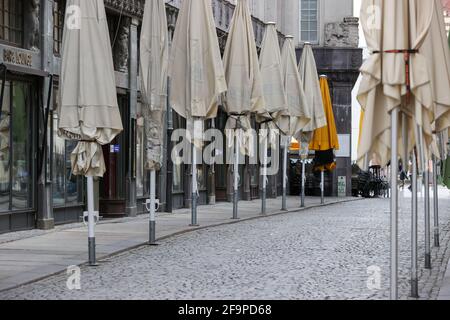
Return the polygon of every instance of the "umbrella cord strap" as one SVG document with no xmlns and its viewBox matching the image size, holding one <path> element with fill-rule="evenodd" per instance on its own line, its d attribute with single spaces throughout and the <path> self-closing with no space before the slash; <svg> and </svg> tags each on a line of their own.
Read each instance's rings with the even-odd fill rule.
<svg viewBox="0 0 450 320">
<path fill-rule="evenodd" d="M 401 50 L 392 50 L 380 51 L 376 51 L 372 52 L 375 54 L 384 53 L 401 54 L 400 53 L 404 54 L 405 66 L 406 86 L 407 90 L 406 99 L 406 103 L 409 104 L 411 92 L 410 75 L 410 58 L 411 54 L 415 54 L 419 51 L 415 49 L 403 49 Z"/>
</svg>

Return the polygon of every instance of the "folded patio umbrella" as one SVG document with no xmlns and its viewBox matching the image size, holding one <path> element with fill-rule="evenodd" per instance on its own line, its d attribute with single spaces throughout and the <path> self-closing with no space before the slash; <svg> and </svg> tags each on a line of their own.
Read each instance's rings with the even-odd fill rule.
<svg viewBox="0 0 450 320">
<path fill-rule="evenodd" d="M 266 29 L 261 46 L 261 51 L 259 59 L 263 86 L 263 93 L 265 104 L 265 113 L 257 117 L 258 122 L 262 122 L 262 129 L 280 129 L 283 134 L 288 134 L 290 129 L 289 122 L 290 118 L 286 95 L 284 87 L 284 81 L 280 49 L 275 22 L 270 22 L 266 24 Z M 272 141 L 273 146 L 277 145 Z"/>
<path fill-rule="evenodd" d="M 72 170 L 73 175 L 95 176 L 102 177 L 106 169 L 101 145 L 109 144 L 123 129 L 117 101 L 114 69 L 113 64 L 111 45 L 103 0 L 84 1 L 80 0 L 69 0 L 66 7 L 75 6 L 80 7 L 81 21 L 80 28 L 64 28 L 61 63 L 59 117 L 59 134 L 66 139 L 80 141 L 71 156 Z"/>
<path fill-rule="evenodd" d="M 244 130 L 251 130 L 250 118 L 250 114 L 264 114 L 264 101 L 262 89 L 262 82 L 254 31 L 250 11 L 248 5 L 247 0 L 238 0 L 231 23 L 223 60 L 228 91 L 223 98 L 224 107 L 229 117 L 226 125 L 226 129 L 235 129 L 239 127 Z M 244 137 L 240 141 L 242 152 L 250 153 L 250 141 Z"/>
<path fill-rule="evenodd" d="M 369 47 L 373 54 L 365 63 L 361 69 L 363 77 L 358 98 L 364 111 L 362 135 L 358 155 L 360 161 L 368 154 L 373 154 L 382 161 L 383 166 L 391 160 L 391 183 L 392 187 L 391 204 L 391 299 L 397 299 L 398 258 L 397 254 L 398 202 L 397 178 L 398 174 L 398 158 L 410 153 L 415 145 L 419 146 L 421 163 L 424 168 L 433 143 L 432 126 L 434 119 L 434 111 L 433 93 L 427 57 L 423 55 L 424 42 L 429 32 L 436 3 L 432 1 L 412 0 L 389 1 L 385 0 L 363 0 L 361 10 L 362 25 Z M 425 206 L 425 249 L 426 261 L 430 262 L 430 230 L 429 201 Z M 429 170 L 425 168 L 425 199 L 429 193 L 427 174 Z M 398 117 L 400 111 L 403 117 Z"/>
<path fill-rule="evenodd" d="M 260 114 L 264 112 L 264 101 L 262 89 L 262 83 L 254 32 L 250 11 L 248 5 L 247 0 L 238 0 L 231 23 L 223 60 L 225 71 L 225 76 L 228 87 L 228 91 L 223 96 L 223 101 L 225 110 L 229 116 L 226 125 L 227 133 L 233 132 L 233 137 L 228 136 L 229 147 L 236 146 L 235 151 L 233 172 L 234 178 L 234 209 L 233 216 L 237 219 L 237 198 L 239 179 L 238 169 L 239 161 L 239 153 L 243 153 L 252 156 L 254 151 L 253 146 L 252 136 L 248 133 L 251 128 L 250 117 L 251 114 Z"/>
<path fill-rule="evenodd" d="M 327 126 L 314 130 L 313 137 L 308 149 L 316 151 L 316 155 L 319 159 L 321 153 L 326 153 L 333 154 L 333 150 L 339 150 L 339 143 L 336 126 L 331 99 L 327 77 L 320 77 L 320 86 L 322 97 L 324 110 L 327 122 Z M 322 171 L 326 170 L 331 171 L 336 167 L 334 157 L 331 157 L 330 160 L 325 161 L 319 161 L 315 167 L 315 170 Z"/>
<path fill-rule="evenodd" d="M 311 120 L 310 110 L 307 106 L 307 103 L 302 81 L 297 66 L 297 62 L 295 50 L 295 46 L 293 42 L 293 36 L 286 36 L 281 53 L 282 71 L 284 83 L 284 87 L 286 94 L 289 114 L 290 118 L 289 125 L 289 131 L 288 135 L 295 138 L 296 140 L 300 140 L 300 136 L 303 129 Z M 283 123 L 280 127 L 284 127 Z"/>
<path fill-rule="evenodd" d="M 169 77 L 171 81 L 171 90 L 170 101 L 171 105 L 176 112 L 187 120 L 188 129 L 191 133 L 193 145 L 192 166 L 193 171 L 192 184 L 193 197 L 192 202 L 192 214 L 193 218 L 192 225 L 196 225 L 197 176 L 196 163 L 196 149 L 201 149 L 203 136 L 203 120 L 216 118 L 218 107 L 218 97 L 227 90 L 224 72 L 211 4 L 210 0 L 197 0 L 195 1 L 183 1 L 178 16 L 172 44 L 169 62 Z"/>
<path fill-rule="evenodd" d="M 265 34 L 262 41 L 260 59 L 259 57 L 263 86 L 263 93 L 265 104 L 265 113 L 257 116 L 257 121 L 261 123 L 260 130 L 260 143 L 262 147 L 263 154 L 262 173 L 262 213 L 265 214 L 266 206 L 266 193 L 268 164 L 267 162 L 269 145 L 272 150 L 272 155 L 277 150 L 279 138 L 278 129 L 284 134 L 289 133 L 289 115 L 286 94 L 284 88 L 284 82 L 282 70 L 281 56 L 275 22 L 269 22 L 266 26 Z M 281 129 L 277 125 L 284 125 Z"/>
<path fill-rule="evenodd" d="M 389 161 L 391 150 L 390 133 L 391 125 L 389 113 L 395 108 L 399 107 L 403 113 L 408 117 L 407 128 L 403 130 L 408 135 L 407 144 L 399 143 L 398 150 L 399 156 L 409 154 L 416 143 L 419 139 L 413 131 L 419 132 L 423 139 L 424 152 L 428 155 L 432 141 L 432 129 L 431 125 L 434 120 L 432 90 L 430 79 L 428 74 L 426 57 L 422 55 L 423 43 L 429 30 L 432 19 L 434 5 L 433 1 L 404 0 L 391 2 L 383 0 L 364 0 L 361 12 L 362 25 L 369 48 L 373 54 L 364 64 L 361 69 L 363 77 L 358 97 L 364 112 L 363 128 L 358 153 L 358 160 L 361 165 L 366 154 L 373 155 L 381 160 L 382 165 L 386 165 Z M 373 26 L 372 12 L 369 8 L 380 8 L 380 22 L 381 28 Z M 404 138 L 399 134 L 399 142 Z"/>
<path fill-rule="evenodd" d="M 87 177 L 87 204 L 89 265 L 95 265 L 95 236 L 94 187 L 93 176 L 102 177 L 106 169 L 101 146 L 111 143 L 116 136 L 123 131 L 123 127 L 117 101 L 115 79 L 111 46 L 105 9 L 103 0 L 69 0 L 66 7 L 77 6 L 80 10 L 80 26 L 65 24 L 62 45 L 61 72 L 59 85 L 60 89 L 59 122 L 58 131 L 60 135 L 66 139 L 80 141 L 71 156 L 72 171 L 73 175 L 83 175 Z"/>
<path fill-rule="evenodd" d="M 281 56 L 284 85 L 287 101 L 289 118 L 287 118 L 287 124 L 278 124 L 282 129 L 285 125 L 289 128 L 285 138 L 283 158 L 283 204 L 282 209 L 287 210 L 287 186 L 288 146 L 291 143 L 292 137 L 299 141 L 301 140 L 301 135 L 304 128 L 311 120 L 310 110 L 307 105 L 307 102 L 304 90 L 304 86 L 299 73 L 296 56 L 295 47 L 292 36 L 286 36 L 283 46 Z M 284 116 L 281 120 L 286 119 Z M 301 150 L 298 147 L 298 152 Z"/>
<path fill-rule="evenodd" d="M 308 145 L 311 141 L 314 130 L 324 127 L 327 125 L 320 88 L 318 73 L 316 64 L 311 44 L 305 44 L 300 62 L 298 67 L 300 76 L 303 83 L 303 87 L 306 98 L 306 104 L 309 109 L 309 113 L 311 117 L 311 121 L 305 126 L 300 137 L 300 141 L 302 145 Z"/>
<path fill-rule="evenodd" d="M 141 30 L 140 49 L 140 60 L 141 90 L 143 103 L 146 143 L 146 156 L 145 167 L 150 170 L 150 206 L 149 243 L 154 245 L 156 237 L 156 224 L 155 220 L 156 202 L 156 171 L 161 169 L 163 162 L 164 125 L 163 121 L 166 107 L 167 93 L 168 57 L 169 52 L 168 37 L 168 30 L 165 6 L 164 0 L 152 0 L 145 3 L 143 22 Z"/>
<path fill-rule="evenodd" d="M 168 43 L 168 31 L 165 4 L 164 0 L 153 0 L 145 2 L 144 16 L 141 30 L 140 49 L 140 64 L 141 90 L 144 109 L 145 129 L 147 144 L 147 150 L 145 167 L 150 170 L 158 170 L 162 167 L 163 156 L 162 151 L 164 136 L 163 123 L 163 119 L 166 106 L 167 92 L 168 56 L 169 52 Z"/>
<path fill-rule="evenodd" d="M 445 27 L 444 18 L 442 14 L 443 10 L 442 5 L 440 0 L 433 0 L 435 3 L 430 29 L 422 47 L 420 53 L 426 57 L 428 61 L 428 67 L 433 93 L 434 108 L 433 109 L 435 122 L 433 124 L 433 131 L 437 133 L 446 132 L 445 143 L 447 142 L 448 136 L 448 130 L 450 126 L 450 51 Z M 440 155 L 443 157 L 446 155 Z"/>
</svg>

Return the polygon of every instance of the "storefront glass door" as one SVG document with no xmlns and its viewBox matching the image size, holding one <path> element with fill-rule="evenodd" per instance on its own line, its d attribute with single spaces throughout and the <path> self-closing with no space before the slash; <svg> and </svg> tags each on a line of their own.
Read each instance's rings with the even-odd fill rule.
<svg viewBox="0 0 450 320">
<path fill-rule="evenodd" d="M 0 212 L 15 211 L 23 211 L 33 208 L 33 164 L 32 157 L 33 151 L 32 134 L 33 130 L 32 121 L 32 88 L 31 83 L 15 81 L 8 81 L 5 85 L 5 90 L 0 121 Z"/>
</svg>

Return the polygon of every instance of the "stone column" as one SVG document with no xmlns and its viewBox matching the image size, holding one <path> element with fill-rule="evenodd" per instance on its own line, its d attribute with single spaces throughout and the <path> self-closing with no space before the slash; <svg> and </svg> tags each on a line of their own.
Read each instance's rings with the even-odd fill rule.
<svg viewBox="0 0 450 320">
<path fill-rule="evenodd" d="M 129 28 L 129 58 L 128 62 L 129 86 L 129 106 L 130 110 L 128 140 L 128 160 L 126 186 L 126 205 L 125 212 L 127 216 L 136 216 L 137 214 L 136 177 L 136 151 L 135 147 L 136 137 L 136 121 L 137 99 L 137 85 L 138 63 L 138 46 L 137 31 L 139 20 L 132 18 Z"/>
<path fill-rule="evenodd" d="M 38 10 L 36 14 L 28 13 L 26 17 L 25 25 L 33 26 L 32 36 L 28 36 L 27 41 L 32 50 L 39 50 L 36 46 L 40 41 L 41 47 L 41 66 L 43 70 L 52 73 L 53 69 L 53 0 L 43 0 L 40 4 L 40 13 L 39 10 L 39 1 L 31 1 L 28 3 L 29 9 Z M 37 228 L 45 230 L 54 228 L 54 221 L 52 195 L 51 170 L 46 170 L 46 168 L 51 168 L 50 157 L 48 156 L 52 150 L 52 146 L 50 136 L 52 133 L 49 129 L 47 132 L 47 149 L 43 166 L 42 174 L 38 178 Z M 42 78 L 42 102 L 46 104 L 48 96 L 48 85 L 54 85 L 45 78 Z M 42 140 L 44 129 L 43 124 L 40 120 L 39 125 L 40 136 Z M 42 30 L 40 40 L 36 33 L 39 33 L 39 29 L 35 30 L 37 26 Z M 49 114 L 49 125 L 51 120 Z"/>
</svg>

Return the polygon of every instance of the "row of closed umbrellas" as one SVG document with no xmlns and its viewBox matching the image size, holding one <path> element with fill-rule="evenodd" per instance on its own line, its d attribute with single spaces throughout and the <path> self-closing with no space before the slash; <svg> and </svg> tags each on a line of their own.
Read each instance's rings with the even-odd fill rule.
<svg viewBox="0 0 450 320">
<path fill-rule="evenodd" d="M 369 160 L 374 160 L 384 166 L 391 162 L 391 244 L 390 281 L 391 299 L 399 298 L 398 285 L 398 198 L 397 184 L 399 159 L 406 165 L 412 159 L 412 188 L 411 277 L 411 296 L 418 297 L 417 234 L 417 215 L 418 211 L 417 182 L 418 173 L 422 173 L 425 187 L 425 267 L 431 269 L 430 208 L 429 178 L 430 174 L 429 162 L 433 159 L 435 218 L 434 216 L 435 245 L 439 247 L 439 228 L 436 171 L 438 159 L 445 160 L 448 152 L 446 146 L 449 137 L 450 119 L 450 52 L 445 28 L 441 1 L 403 0 L 396 1 L 382 0 L 363 0 L 361 11 L 361 23 L 371 55 L 361 67 L 362 79 L 358 99 L 363 109 L 362 124 L 358 154 L 358 159 L 361 166 L 367 167 Z"/>
<path fill-rule="evenodd" d="M 150 184 L 150 243 L 154 243 L 156 202 L 155 195 L 155 172 L 162 167 L 163 118 L 167 105 L 167 93 L 170 86 L 169 104 L 178 114 L 186 119 L 192 147 L 192 225 L 197 225 L 197 151 L 202 145 L 204 120 L 216 118 L 220 102 L 230 117 L 225 127 L 234 130 L 235 151 L 234 176 L 234 218 L 238 218 L 238 169 L 240 152 L 250 148 L 244 131 L 251 129 L 250 117 L 255 116 L 261 127 L 260 142 L 264 145 L 262 210 L 265 214 L 265 198 L 268 147 L 276 148 L 274 130 L 280 130 L 282 135 L 297 138 L 303 145 L 308 146 L 316 130 L 327 126 L 327 118 L 333 121 L 332 130 L 337 139 L 333 116 L 326 115 L 311 45 L 305 46 L 300 64 L 297 68 L 294 42 L 292 37 L 286 37 L 281 53 L 275 23 L 268 23 L 259 58 L 257 52 L 250 12 L 246 0 L 239 0 L 235 9 L 222 62 L 210 0 L 183 1 L 179 13 L 170 52 L 164 0 L 146 1 L 140 41 L 140 63 L 141 89 L 146 119 L 147 153 L 146 168 L 151 171 Z M 93 204 L 93 176 L 102 177 L 106 169 L 101 146 L 110 143 L 123 129 L 117 102 L 114 71 L 106 15 L 103 0 L 68 0 L 67 10 L 79 7 L 79 24 L 66 24 L 64 29 L 60 85 L 59 134 L 67 139 L 80 141 L 71 156 L 73 174 L 87 176 L 88 210 L 85 214 L 89 231 L 89 263 L 95 265 L 95 241 L 94 226 L 98 216 Z M 322 78 L 322 91 L 329 96 L 325 99 L 331 111 L 327 80 Z M 316 132 L 316 137 L 329 137 L 330 130 Z M 324 146 L 320 142 L 315 150 L 322 150 Z M 288 147 L 286 143 L 284 170 L 286 170 L 286 154 Z"/>
</svg>

